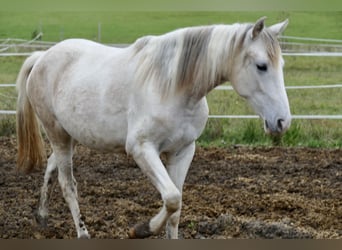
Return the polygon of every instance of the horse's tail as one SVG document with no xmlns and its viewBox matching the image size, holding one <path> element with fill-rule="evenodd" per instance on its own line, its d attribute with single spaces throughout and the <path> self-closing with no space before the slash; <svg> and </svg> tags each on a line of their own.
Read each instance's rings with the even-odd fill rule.
<svg viewBox="0 0 342 250">
<path fill-rule="evenodd" d="M 33 67 L 36 62 L 42 54 L 44 52 L 36 52 L 25 60 L 19 73 L 16 84 L 18 94 L 16 123 L 18 151 L 17 162 L 17 167 L 18 169 L 27 173 L 31 172 L 34 168 L 42 168 L 45 157 L 45 150 L 43 141 L 41 136 L 40 127 L 33 109 L 27 94 L 27 81 Z"/>
</svg>

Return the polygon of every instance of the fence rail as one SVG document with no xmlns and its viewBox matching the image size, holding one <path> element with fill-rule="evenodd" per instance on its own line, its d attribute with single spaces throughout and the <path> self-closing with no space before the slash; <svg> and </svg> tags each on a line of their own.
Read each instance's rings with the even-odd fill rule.
<svg viewBox="0 0 342 250">
<path fill-rule="evenodd" d="M 291 115 L 292 119 L 312 120 L 338 120 L 342 119 L 342 115 Z M 209 118 L 214 119 L 259 119 L 260 117 L 256 115 L 209 115 Z"/>
<path fill-rule="evenodd" d="M 338 56 L 338 57 L 342 56 L 342 40 L 330 39 L 310 38 L 302 37 L 286 36 L 282 36 L 280 42 L 283 52 L 284 57 L 285 56 Z M 4 39 L 0 39 L 0 56 L 29 56 L 33 51 L 40 50 L 45 50 L 56 44 L 58 42 L 52 42 L 42 41 L 38 40 L 43 36 L 39 33 L 36 37 L 31 40 L 16 39 L 10 38 Z M 131 44 L 106 44 L 106 45 L 118 47 L 126 47 Z"/>
<path fill-rule="evenodd" d="M 285 86 L 286 89 L 319 89 L 336 88 L 342 88 L 342 84 L 334 84 L 332 85 L 313 85 L 295 86 Z M 231 86 L 227 86 L 223 85 L 215 87 L 215 90 L 233 90 L 233 87 Z M 11 86 L 13 85 L 9 84 L 7 85 L 11 85 Z"/>
<path fill-rule="evenodd" d="M 295 40 L 308 41 L 320 42 L 337 43 L 341 43 L 342 45 L 342 40 L 334 39 L 330 39 L 316 38 L 304 37 L 288 36 L 280 36 L 281 39 Z"/>
</svg>

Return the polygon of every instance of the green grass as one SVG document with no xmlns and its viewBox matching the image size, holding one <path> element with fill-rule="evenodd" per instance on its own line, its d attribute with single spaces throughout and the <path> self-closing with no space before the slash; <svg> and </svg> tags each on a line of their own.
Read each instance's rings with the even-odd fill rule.
<svg viewBox="0 0 342 250">
<path fill-rule="evenodd" d="M 291 127 L 282 137 L 278 138 L 265 135 L 263 131 L 263 123 L 259 120 L 253 120 L 235 119 L 231 120 L 227 119 L 223 120 L 213 119 L 209 119 L 205 130 L 198 141 L 199 145 L 204 146 L 219 146 L 242 145 L 267 146 L 302 146 L 311 147 L 342 148 L 342 121 L 338 120 L 293 120 Z"/>
<path fill-rule="evenodd" d="M 16 38 L 31 39 L 33 32 L 42 30 L 44 34 L 42 40 L 47 41 L 56 41 L 73 37 L 80 37 L 94 40 L 98 40 L 98 24 L 101 23 L 101 42 L 108 43 L 131 43 L 139 37 L 149 34 L 161 34 L 180 27 L 221 23 L 244 22 L 251 22 L 264 15 L 268 16 L 267 25 L 289 18 L 290 24 L 284 35 L 336 39 L 342 40 L 342 12 L 44 12 L 0 12 L 0 38 Z M 262 145 L 305 146 L 316 147 L 342 147 L 342 120 L 294 120 L 290 129 L 281 139 L 268 137 L 264 134 L 262 121 L 258 120 L 232 119 L 210 119 L 204 132 L 197 143 L 207 146 L 209 145 L 222 146 L 237 144 Z M 342 61 L 340 57 L 285 57 L 286 62 L 284 71 L 285 81 L 287 86 L 302 85 L 314 85 L 342 83 Z M 292 114 L 342 114 L 342 106 L 341 102 L 342 90 L 342 89 L 300 90 L 288 90 L 288 93 Z M 211 114 L 254 114 L 245 101 L 232 91 L 218 91 L 214 90 L 208 96 L 209 105 Z M 23 57 L 0 57 L 0 83 L 13 83 L 24 59 Z M 0 92 L 0 109 L 15 109 L 15 90 L 2 88 Z M 6 134 L 14 132 L 10 128 L 15 120 L 0 117 L 0 134 Z"/>
<path fill-rule="evenodd" d="M 291 86 L 300 84 L 301 85 L 312 85 L 331 84 L 342 83 L 342 62 L 341 57 L 299 57 L 287 56 L 284 57 L 285 61 L 284 76 L 286 85 Z"/>
<path fill-rule="evenodd" d="M 101 23 L 102 37 L 102 42 L 107 43 L 130 43 L 139 37 L 148 34 L 160 34 L 181 27 L 222 23 L 245 22 L 251 22 L 256 21 L 260 16 L 268 16 L 267 24 L 271 24 L 289 18 L 290 24 L 285 34 L 292 36 L 297 36 L 318 37 L 336 39 L 342 39 L 342 12 L 268 12 L 264 11 L 248 12 L 144 12 L 33 12 L 0 12 L 0 38 L 6 38 L 10 37 L 17 38 L 30 39 L 35 30 L 42 30 L 44 34 L 43 40 L 48 41 L 57 41 L 72 37 L 81 37 L 96 40 L 98 31 L 98 24 Z"/>
</svg>

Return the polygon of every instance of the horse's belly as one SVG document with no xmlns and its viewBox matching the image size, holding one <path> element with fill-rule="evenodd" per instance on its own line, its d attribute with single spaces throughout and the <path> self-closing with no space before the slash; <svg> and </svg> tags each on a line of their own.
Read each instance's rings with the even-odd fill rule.
<svg viewBox="0 0 342 250">
<path fill-rule="evenodd" d="M 88 132 L 84 132 L 77 141 L 91 148 L 102 151 L 114 152 L 121 151 L 123 152 L 125 149 L 125 137 L 122 133 L 117 133 L 117 131 L 108 131 L 104 130 L 100 132 L 96 131 L 91 131 L 91 130 Z"/>
<path fill-rule="evenodd" d="M 76 132 L 70 133 L 73 138 L 82 144 L 90 148 L 102 151 L 111 152 L 124 152 L 125 148 L 125 132 L 118 133 L 118 131 L 104 129 L 101 131 L 95 130 L 88 128 L 84 128 L 84 129 Z"/>
<path fill-rule="evenodd" d="M 83 110 L 80 112 L 71 112 L 70 114 L 59 118 L 62 124 L 63 128 L 67 131 L 70 136 L 82 144 L 96 150 L 112 152 L 120 151 L 124 151 L 127 134 L 127 124 L 124 112 L 118 113 L 115 116 L 103 115 L 101 111 L 94 111 L 88 110 L 89 111 Z"/>
</svg>

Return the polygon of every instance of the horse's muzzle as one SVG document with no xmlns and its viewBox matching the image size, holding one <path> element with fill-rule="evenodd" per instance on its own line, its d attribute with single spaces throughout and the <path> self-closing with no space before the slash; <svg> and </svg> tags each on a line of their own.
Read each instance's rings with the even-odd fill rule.
<svg viewBox="0 0 342 250">
<path fill-rule="evenodd" d="M 269 120 L 264 120 L 264 127 L 265 131 L 267 134 L 276 135 L 280 135 L 284 133 L 289 128 L 291 123 L 291 119 L 279 118 L 272 122 L 268 121 Z"/>
</svg>

